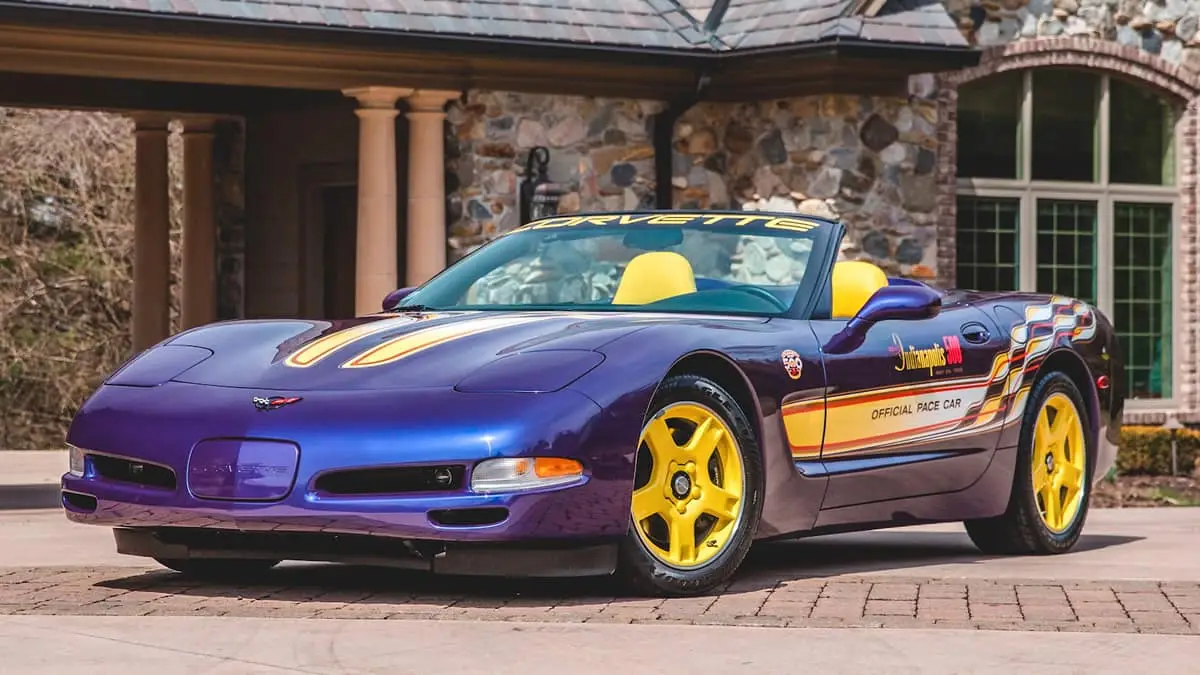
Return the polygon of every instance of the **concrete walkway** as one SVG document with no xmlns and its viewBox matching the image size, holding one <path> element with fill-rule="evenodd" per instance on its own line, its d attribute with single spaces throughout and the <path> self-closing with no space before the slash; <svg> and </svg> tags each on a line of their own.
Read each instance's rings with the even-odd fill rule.
<svg viewBox="0 0 1200 675">
<path fill-rule="evenodd" d="M 43 451 L 39 450 L 21 451 L 8 451 L 0 450 L 0 486 L 35 485 L 58 484 L 60 476 L 68 469 L 68 453 L 64 450 Z"/>
<path fill-rule="evenodd" d="M 1194 673 L 1200 652 L 1200 638 L 1179 636 L 955 631 L 811 629 L 799 632 L 782 629 L 686 626 L 556 625 L 517 623 L 434 622 L 155 617 L 0 617 L 0 673 L 120 673 L 127 675 L 342 673 L 493 675 L 613 675 L 660 675 L 678 670 L 693 675 L 828 673 L 1012 674 L 1101 673 L 1123 674 L 1146 671 Z"/>
</svg>

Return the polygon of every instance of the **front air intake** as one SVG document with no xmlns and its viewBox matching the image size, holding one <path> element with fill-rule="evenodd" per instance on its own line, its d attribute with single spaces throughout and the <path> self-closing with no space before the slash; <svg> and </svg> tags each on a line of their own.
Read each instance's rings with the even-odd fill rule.
<svg viewBox="0 0 1200 675">
<path fill-rule="evenodd" d="M 90 454 L 89 458 L 97 474 L 106 480 L 168 490 L 175 490 L 177 484 L 176 473 L 168 468 L 160 465 L 110 456 Z"/>
<path fill-rule="evenodd" d="M 419 492 L 442 492 L 462 489 L 465 473 L 465 465 L 436 465 L 438 466 L 385 467 L 332 471 L 319 476 L 313 485 L 317 492 L 333 496 L 369 496 L 400 494 Z"/>
</svg>

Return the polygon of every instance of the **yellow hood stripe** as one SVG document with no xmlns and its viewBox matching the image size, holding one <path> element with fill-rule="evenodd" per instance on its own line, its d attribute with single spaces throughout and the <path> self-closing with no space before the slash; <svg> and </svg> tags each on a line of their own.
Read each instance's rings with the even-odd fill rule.
<svg viewBox="0 0 1200 675">
<path fill-rule="evenodd" d="M 343 363 L 341 368 L 351 368 L 374 367 L 389 364 L 420 351 L 464 337 L 502 328 L 543 321 L 557 317 L 551 316 L 527 317 L 492 317 L 466 320 L 432 327 L 405 334 L 388 340 Z"/>
<path fill-rule="evenodd" d="M 288 366 L 302 368 L 311 366 L 325 358 L 335 351 L 357 340 L 373 335 L 417 322 L 441 317 L 441 314 L 425 314 L 418 317 L 396 317 L 358 325 L 317 339 L 287 357 L 284 363 Z"/>
<path fill-rule="evenodd" d="M 467 336 L 501 328 L 554 319 L 587 320 L 596 321 L 615 317 L 629 318 L 621 314 L 577 312 L 515 316 L 480 316 L 465 318 L 446 324 L 424 327 L 387 340 L 344 362 L 340 367 L 347 368 L 373 367 L 387 364 L 428 348 Z M 395 317 L 357 326 L 322 337 L 304 346 L 285 359 L 286 366 L 302 368 L 309 367 L 326 358 L 337 350 L 375 335 L 423 321 L 448 316 L 439 312 L 413 317 Z M 655 317 L 638 317 L 637 321 L 654 322 Z"/>
</svg>

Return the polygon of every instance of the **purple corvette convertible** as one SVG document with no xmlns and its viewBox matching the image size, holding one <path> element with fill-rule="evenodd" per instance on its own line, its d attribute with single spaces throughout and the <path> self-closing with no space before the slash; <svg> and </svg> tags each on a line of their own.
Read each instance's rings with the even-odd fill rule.
<svg viewBox="0 0 1200 675">
<path fill-rule="evenodd" d="M 260 572 L 288 559 L 398 566 L 450 574 L 540 576 L 616 574 L 640 593 L 702 594 L 732 576 L 755 540 L 940 521 L 962 521 L 975 545 L 989 553 L 1050 554 L 1071 550 L 1085 522 L 1092 483 L 1113 464 L 1126 378 L 1111 324 L 1093 305 L 1056 295 L 935 290 L 860 261 L 838 261 L 842 224 L 793 214 L 670 211 L 557 216 L 528 224 L 480 248 L 420 287 L 390 293 L 379 314 L 347 320 L 240 320 L 183 331 L 137 356 L 112 375 L 80 410 L 69 431 L 70 467 L 62 479 L 62 503 L 70 520 L 114 528 L 117 549 L 192 575 L 234 577 Z"/>
</svg>

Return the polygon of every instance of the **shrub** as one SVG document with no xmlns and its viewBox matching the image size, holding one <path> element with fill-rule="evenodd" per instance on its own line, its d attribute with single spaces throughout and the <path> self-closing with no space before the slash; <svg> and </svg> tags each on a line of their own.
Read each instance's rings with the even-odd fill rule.
<svg viewBox="0 0 1200 675">
<path fill-rule="evenodd" d="M 1116 468 L 1119 473 L 1129 475 L 1171 475 L 1171 432 L 1160 427 L 1146 426 L 1124 426 L 1121 431 L 1121 438 L 1116 460 Z M 1197 457 L 1200 453 L 1200 430 L 1180 429 L 1177 436 L 1177 455 L 1179 475 L 1191 475 L 1195 469 Z"/>
</svg>

